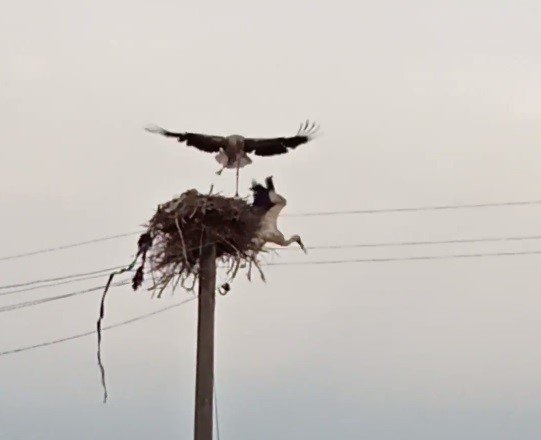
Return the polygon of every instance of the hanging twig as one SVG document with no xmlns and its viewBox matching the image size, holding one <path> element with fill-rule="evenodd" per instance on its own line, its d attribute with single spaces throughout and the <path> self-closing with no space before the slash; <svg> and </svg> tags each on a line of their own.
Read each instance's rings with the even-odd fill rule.
<svg viewBox="0 0 541 440">
<path fill-rule="evenodd" d="M 105 313 L 105 301 L 107 293 L 115 276 L 132 270 L 141 254 L 142 254 L 143 265 L 138 270 L 136 274 L 140 272 L 141 283 L 142 281 L 142 268 L 146 259 L 146 254 L 152 244 L 152 239 L 149 232 L 140 235 L 138 242 L 138 251 L 133 261 L 126 267 L 111 273 L 106 284 L 101 298 L 99 312 L 99 317 L 97 323 L 97 355 L 98 365 L 100 370 L 101 380 L 103 391 L 103 403 L 106 403 L 108 395 L 105 377 L 105 371 L 102 360 L 101 355 L 102 327 L 102 323 Z M 133 282 L 135 285 L 135 280 Z"/>
<path fill-rule="evenodd" d="M 264 274 L 257 261 L 256 257 L 252 257 L 253 263 L 258 270 L 261 278 L 263 282 L 266 282 L 266 279 Z"/>
<path fill-rule="evenodd" d="M 99 313 L 99 317 L 97 323 L 97 357 L 98 365 L 100 370 L 101 382 L 103 390 L 103 403 L 106 403 L 108 395 L 105 377 L 105 370 L 102 362 L 101 355 L 102 326 L 102 322 L 104 318 L 105 310 L 105 301 L 107 293 L 115 275 L 119 275 L 125 272 L 132 270 L 137 260 L 137 256 L 128 267 L 117 271 L 110 274 L 103 293 L 101 299 Z"/>
</svg>

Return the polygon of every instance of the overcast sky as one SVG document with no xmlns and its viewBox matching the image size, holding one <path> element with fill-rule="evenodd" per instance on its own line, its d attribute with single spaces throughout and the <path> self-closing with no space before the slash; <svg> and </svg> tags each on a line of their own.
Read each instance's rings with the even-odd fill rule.
<svg viewBox="0 0 541 440">
<path fill-rule="evenodd" d="M 258 158 L 241 173 L 242 194 L 247 196 L 250 180 L 273 174 L 278 190 L 289 199 L 286 213 L 531 200 L 540 200 L 541 134 L 541 7 L 538 1 L 338 1 L 206 2 L 99 0 L 91 2 L 25 0 L 7 4 L 0 18 L 0 164 L 1 256 L 138 230 L 158 205 L 192 186 L 206 192 L 212 183 L 225 194 L 234 194 L 234 173 L 213 174 L 219 168 L 213 157 L 143 131 L 145 124 L 156 123 L 170 129 L 261 136 L 293 134 L 302 119 L 313 118 L 322 124 L 321 137 L 280 158 Z M 539 439 L 541 432 L 539 255 L 523 256 L 266 268 L 268 284 L 239 277 L 230 294 L 217 300 L 216 373 L 221 439 L 283 439 Z M 193 423 L 196 304 L 192 303 L 104 334 L 104 353 L 111 401 L 102 406 L 93 336 L 0 358 L 0 437 L 11 440 L 190 439 Z M 308 245 L 540 235 L 541 205 L 464 210 L 323 217 L 285 217 L 280 224 L 285 234 L 299 233 Z M 94 329 L 100 293 L 96 292 L 0 314 L 0 352 Z M 0 263 L 1 285 L 101 269 L 130 261 L 137 237 L 126 238 Z M 541 250 L 540 240 L 527 241 L 313 251 L 306 255 L 290 250 L 272 258 L 279 262 Z M 124 287 L 111 291 L 105 320 L 109 325 L 186 299 L 184 291 L 157 301 Z M 101 284 L 101 279 L 0 297 L 0 306 L 66 293 Z"/>
</svg>

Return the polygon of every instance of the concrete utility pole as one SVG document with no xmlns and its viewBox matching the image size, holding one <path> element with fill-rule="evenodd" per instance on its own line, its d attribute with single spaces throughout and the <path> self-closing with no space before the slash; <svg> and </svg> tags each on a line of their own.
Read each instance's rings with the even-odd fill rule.
<svg viewBox="0 0 541 440">
<path fill-rule="evenodd" d="M 212 440 L 213 434 L 213 394 L 214 372 L 214 331 L 216 276 L 216 245 L 207 243 L 202 249 L 200 257 L 200 262 L 198 308 L 196 386 L 194 432 L 194 440 Z"/>
</svg>

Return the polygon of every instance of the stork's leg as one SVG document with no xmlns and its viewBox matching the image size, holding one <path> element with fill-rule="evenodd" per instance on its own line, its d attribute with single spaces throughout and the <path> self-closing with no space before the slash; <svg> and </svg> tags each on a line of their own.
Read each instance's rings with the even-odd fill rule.
<svg viewBox="0 0 541 440">
<path fill-rule="evenodd" d="M 236 172 L 236 190 L 235 197 L 238 197 L 239 195 L 238 191 L 239 183 L 239 163 L 237 163 Z"/>
</svg>

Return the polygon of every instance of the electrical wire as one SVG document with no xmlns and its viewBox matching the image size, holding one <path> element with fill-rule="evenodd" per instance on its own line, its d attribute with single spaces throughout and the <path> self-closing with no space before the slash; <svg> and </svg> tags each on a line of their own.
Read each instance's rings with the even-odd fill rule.
<svg viewBox="0 0 541 440">
<path fill-rule="evenodd" d="M 369 247 L 397 247 L 406 246 L 429 245 L 454 244 L 479 243 L 488 242 L 520 241 L 541 239 L 541 235 L 533 235 L 529 236 L 490 237 L 482 238 L 462 239 L 438 240 L 414 241 L 384 242 L 350 244 L 332 245 L 320 245 L 307 247 L 308 250 L 347 249 Z M 285 251 L 300 250 L 297 248 L 273 248 L 268 249 L 275 251 Z"/>
<path fill-rule="evenodd" d="M 440 260 L 445 259 L 475 258 L 490 257 L 505 257 L 516 256 L 537 255 L 541 255 L 541 250 L 535 251 L 501 252 L 487 253 L 465 254 L 451 254 L 443 255 L 423 256 L 401 257 L 368 258 L 356 259 L 325 260 L 317 261 L 303 261 L 268 263 L 262 264 L 265 266 L 300 266 L 323 265 L 345 264 L 352 263 L 378 263 L 404 261 Z"/>
<path fill-rule="evenodd" d="M 0 352 L 0 356 L 4 356 L 27 351 L 43 347 L 50 346 L 96 334 L 96 330 L 86 332 L 77 334 L 32 345 L 17 348 Z M 106 331 L 115 328 L 121 327 L 138 321 L 143 320 L 162 313 L 192 301 L 196 299 L 196 296 L 157 310 L 152 312 L 143 314 L 118 323 L 106 326 L 103 327 L 102 331 Z"/>
<path fill-rule="evenodd" d="M 101 278 L 106 274 L 104 273 L 90 276 L 72 279 L 69 279 L 65 281 L 62 281 L 49 284 L 44 284 L 27 288 L 12 290 L 5 292 L 0 292 L 0 296 L 10 295 L 10 294 L 27 292 L 35 290 L 43 289 L 63 285 L 84 281 Z"/>
<path fill-rule="evenodd" d="M 91 288 L 69 293 L 51 297 L 42 298 L 34 300 L 26 301 L 1 307 L 0 308 L 0 313 L 12 311 L 37 305 L 50 302 L 68 298 L 80 295 L 97 291 L 101 290 L 106 286 L 98 286 Z M 123 286 L 132 282 L 129 280 L 126 280 L 113 284 L 114 287 Z"/>
<path fill-rule="evenodd" d="M 107 236 L 90 240 L 72 243 L 70 244 L 47 248 L 37 250 L 23 253 L 0 257 L 0 262 L 3 261 L 11 260 L 35 255 L 73 248 L 90 244 L 97 243 L 114 239 L 124 237 L 131 236 L 141 233 L 139 232 L 129 232 L 131 233 L 126 233 Z"/>
<path fill-rule="evenodd" d="M 4 285 L 0 286 L 0 289 L 5 289 L 19 287 L 27 286 L 37 284 L 64 280 L 91 275 L 103 274 L 120 268 L 122 266 L 117 266 L 113 267 L 107 268 L 93 271 L 62 276 L 50 278 L 41 279 L 15 284 L 8 285 Z"/>
<path fill-rule="evenodd" d="M 390 208 L 363 210 L 344 210 L 330 211 L 310 212 L 285 215 L 283 216 L 291 217 L 331 216 L 338 215 L 369 214 L 376 214 L 400 212 L 434 211 L 447 210 L 481 208 L 516 206 L 525 206 L 541 204 L 541 200 L 534 200 L 532 201 L 504 202 L 494 203 L 463 204 L 426 206 L 416 207 Z"/>
<path fill-rule="evenodd" d="M 324 216 L 347 215 L 362 215 L 406 212 L 431 211 L 482 208 L 537 205 L 541 204 L 541 200 L 534 200 L 530 201 L 502 202 L 489 203 L 467 204 L 443 205 L 413 207 L 389 208 L 362 210 L 348 210 L 326 211 L 286 214 L 283 217 L 305 217 Z M 142 231 L 128 232 L 130 233 L 117 234 L 89 240 L 48 248 L 40 249 L 28 252 L 16 254 L 0 257 L 0 262 L 46 253 L 67 249 L 110 240 L 118 238 L 131 236 L 142 233 Z"/>
<path fill-rule="evenodd" d="M 529 255 L 541 255 L 541 249 L 534 251 L 498 252 L 477 253 L 471 254 L 454 254 L 438 255 L 420 256 L 398 257 L 367 258 L 355 259 L 324 260 L 312 261 L 269 262 L 261 264 L 264 266 L 301 266 L 324 265 L 350 264 L 353 263 L 380 263 L 404 261 L 416 261 L 433 260 L 454 259 L 473 258 L 496 257 L 526 256 Z M 48 298 L 43 298 L 0 307 L 0 313 L 20 309 L 84 294 L 99 290 L 105 286 L 98 286 L 92 288 Z M 122 286 L 130 283 L 129 279 L 114 284 L 114 286 Z"/>
<path fill-rule="evenodd" d="M 541 255 L 541 250 L 539 251 L 509 252 L 466 254 L 456 254 L 429 256 L 407 257 L 378 258 L 364 259 L 351 259 L 301 262 L 266 263 L 265 266 L 284 266 L 288 265 L 293 266 L 310 265 L 344 264 L 355 263 L 378 262 L 411 261 L 430 260 L 457 258 L 499 257 L 526 255 Z M 95 334 L 97 331 L 91 331 L 37 344 L 0 352 L 0 356 L 22 352 L 38 348 L 57 344 Z M 160 309 L 156 311 L 138 316 L 122 322 L 104 327 L 103 331 L 129 324 L 158 314 L 177 307 L 190 301 L 192 301 L 197 297 L 193 297 L 179 303 Z M 20 308 L 28 306 L 23 304 Z"/>
<path fill-rule="evenodd" d="M 409 241 L 367 243 L 328 245 L 311 246 L 306 249 L 311 250 L 351 249 L 358 248 L 385 247 L 395 247 L 425 245 L 460 244 L 474 243 L 497 242 L 516 241 L 537 240 L 541 239 L 541 235 L 530 235 L 528 236 L 485 237 L 481 238 L 441 240 Z M 0 292 L 0 296 L 24 292 L 82 281 L 98 278 L 104 274 L 124 266 L 115 266 L 117 267 L 103 269 L 94 271 L 50 278 L 9 285 L 0 285 L 0 290 L 22 286 L 28 286 L 46 282 L 57 281 L 53 283 L 29 288 L 13 290 L 6 292 Z M 295 247 L 291 248 L 281 248 L 273 247 L 267 249 L 271 251 L 298 251 L 299 249 Z"/>
</svg>

